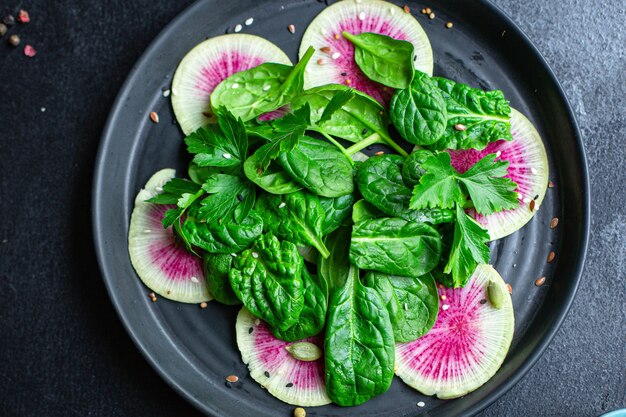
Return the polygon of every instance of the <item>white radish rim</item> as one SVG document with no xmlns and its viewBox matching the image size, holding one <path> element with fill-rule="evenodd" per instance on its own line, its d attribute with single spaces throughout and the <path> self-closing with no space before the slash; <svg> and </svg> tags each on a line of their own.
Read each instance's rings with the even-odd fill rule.
<svg viewBox="0 0 626 417">
<path fill-rule="evenodd" d="M 439 287 L 439 297 L 445 296 L 445 300 L 441 300 L 439 315 L 434 327 L 423 337 L 413 342 L 396 344 L 396 374 L 409 386 L 426 395 L 434 395 L 443 399 L 457 398 L 475 390 L 488 381 L 497 371 L 505 359 L 512 340 L 514 329 L 514 318 L 512 302 L 505 283 L 495 269 L 489 265 L 479 265 L 465 287 L 456 289 Z M 465 318 L 463 324 L 468 331 L 462 347 L 454 344 L 443 345 L 452 325 L 460 325 L 459 317 Z M 456 348 L 464 354 L 463 361 L 455 361 L 449 354 L 445 362 L 430 360 L 434 352 L 430 349 L 433 345 L 450 350 Z M 487 287 L 493 281 L 503 296 L 503 302 L 499 309 L 494 307 L 489 300 Z M 447 370 L 456 376 L 450 380 L 445 381 L 440 377 Z M 430 369 L 439 374 L 436 379 L 424 373 Z M 451 365 L 463 366 L 464 369 L 450 370 Z M 468 340 L 473 337 L 474 346 L 468 346 Z M 459 376 L 462 372 L 466 374 L 462 381 Z M 471 314 L 467 304 L 472 304 Z"/>
<path fill-rule="evenodd" d="M 265 388 L 271 394 L 280 400 L 289 404 L 306 407 L 320 406 L 332 403 L 325 390 L 325 375 L 323 369 L 324 357 L 312 362 L 303 362 L 292 357 L 285 348 L 293 343 L 281 341 L 272 335 L 267 324 L 255 317 L 246 309 L 242 308 L 238 314 L 236 322 L 236 330 L 237 344 L 241 353 L 243 362 L 248 365 L 251 377 Z M 301 374 L 311 378 L 306 389 L 301 387 L 301 381 L 293 376 Z M 313 342 L 315 338 L 302 339 Z M 257 341 L 258 336 L 262 341 Z"/>
<path fill-rule="evenodd" d="M 291 61 L 279 47 L 267 40 L 258 36 L 246 34 L 229 34 L 215 37 L 205 41 L 194 47 L 180 62 L 173 78 L 171 93 L 172 106 L 178 123 L 183 131 L 187 135 L 208 124 L 215 121 L 211 116 L 210 94 L 221 81 L 234 73 L 248 69 L 266 62 L 270 62 L 291 65 Z M 220 73 L 216 73 L 215 61 L 228 58 L 228 68 Z M 235 68 L 231 59 L 234 55 L 247 61 Z M 202 81 L 210 75 L 201 76 L 203 72 L 214 76 L 211 82 Z"/>
<path fill-rule="evenodd" d="M 339 58 L 334 51 L 326 52 L 320 50 L 324 47 L 330 47 L 341 33 L 330 33 L 329 28 L 337 27 L 339 22 L 356 19 L 364 29 L 360 32 L 368 32 L 380 33 L 382 21 L 388 23 L 387 27 L 396 28 L 397 32 L 403 34 L 402 38 L 412 43 L 415 48 L 415 68 L 432 76 L 433 71 L 433 53 L 428 37 L 416 18 L 399 7 L 391 3 L 380 0 L 342 0 L 324 9 L 309 25 L 303 36 L 299 52 L 301 58 L 309 47 L 313 46 L 316 50 L 305 72 L 305 88 L 311 88 L 322 85 L 342 82 L 330 67 L 333 61 Z M 385 16 L 385 19 L 381 18 L 377 25 L 373 25 L 368 20 L 368 16 Z M 399 38 L 393 32 L 388 35 L 395 38 Z"/>
<path fill-rule="evenodd" d="M 128 248 L 131 262 L 140 279 L 149 289 L 163 297 L 176 301 L 188 303 L 199 303 L 208 301 L 212 299 L 207 287 L 201 260 L 193 255 L 188 253 L 184 246 L 176 244 L 172 228 L 164 229 L 161 223 L 162 213 L 171 206 L 158 205 L 144 201 L 155 196 L 164 184 L 174 177 L 175 173 L 174 169 L 162 169 L 154 174 L 136 197 L 135 204 L 130 221 L 128 240 Z M 172 258 L 178 256 L 184 256 L 184 270 L 177 274 L 173 279 L 165 273 L 161 267 L 155 263 L 154 257 L 151 253 L 155 245 L 160 246 L 165 256 L 158 260 L 162 265 L 171 264 Z"/>
</svg>

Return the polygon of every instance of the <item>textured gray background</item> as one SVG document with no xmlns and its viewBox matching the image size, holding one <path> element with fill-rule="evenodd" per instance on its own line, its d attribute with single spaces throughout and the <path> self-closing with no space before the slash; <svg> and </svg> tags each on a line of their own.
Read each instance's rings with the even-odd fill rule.
<svg viewBox="0 0 626 417">
<path fill-rule="evenodd" d="M 25 42 L 32 42 L 40 52 L 33 61 L 6 45 L 6 38 L 0 39 L 0 193 L 0 373 L 0 416 L 58 415 L 147 416 L 198 415 L 196 411 L 168 387 L 145 362 L 124 331 L 113 310 L 96 269 L 90 229 L 90 189 L 94 158 L 105 118 L 128 71 L 156 34 L 192 1 L 186 0 L 148 0 L 92 2 L 33 0 L 22 5 L 31 11 L 33 23 L 18 29 Z M 592 187 L 592 230 L 588 260 L 578 295 L 562 328 L 539 362 L 514 388 L 480 415 L 485 416 L 594 416 L 626 405 L 626 212 L 623 205 L 626 198 L 626 117 L 625 1 L 615 0 L 596 6 L 580 1 L 499 0 L 495 2 L 525 31 L 555 71 L 573 105 L 587 149 Z M 20 6 L 19 0 L 4 0 L 0 6 L 0 17 Z"/>
</svg>

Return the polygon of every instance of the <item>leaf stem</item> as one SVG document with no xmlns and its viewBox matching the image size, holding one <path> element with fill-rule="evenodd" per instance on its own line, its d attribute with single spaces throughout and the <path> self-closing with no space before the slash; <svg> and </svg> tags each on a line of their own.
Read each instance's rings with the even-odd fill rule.
<svg viewBox="0 0 626 417">
<path fill-rule="evenodd" d="M 353 155 L 358 152 L 367 147 L 375 143 L 381 142 L 381 138 L 378 133 L 374 133 L 358 142 L 346 149 L 346 152 L 351 155 Z"/>
<path fill-rule="evenodd" d="M 354 165 L 354 162 L 350 153 L 348 153 L 346 149 L 339 143 L 321 128 L 318 126 L 312 126 L 312 130 L 313 130 L 323 135 L 326 139 L 337 147 L 346 157 L 349 161 L 352 166 Z"/>
<path fill-rule="evenodd" d="M 313 239 L 313 245 L 319 252 L 321 256 L 325 259 L 329 257 L 330 256 L 330 252 L 326 247 L 321 239 Z"/>
<path fill-rule="evenodd" d="M 381 132 L 376 132 L 380 135 L 384 142 L 386 144 L 392 148 L 401 155 L 408 158 L 409 154 L 401 147 L 390 137 L 388 135 Z"/>
</svg>

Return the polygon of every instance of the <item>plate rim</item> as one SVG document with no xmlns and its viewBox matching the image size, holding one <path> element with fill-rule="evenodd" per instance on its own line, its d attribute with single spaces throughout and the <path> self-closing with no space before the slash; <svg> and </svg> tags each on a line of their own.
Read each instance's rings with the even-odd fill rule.
<svg viewBox="0 0 626 417">
<path fill-rule="evenodd" d="M 171 28 L 208 2 L 213 2 L 217 0 L 198 0 L 182 10 L 160 30 L 159 34 L 152 40 L 132 67 L 120 89 L 112 106 L 100 138 L 92 180 L 91 207 L 93 239 L 99 270 L 114 308 L 123 326 L 138 350 L 160 377 L 182 397 L 200 411 L 206 414 L 219 415 L 219 410 L 200 401 L 180 385 L 154 357 L 154 353 L 148 350 L 133 323 L 125 312 L 122 304 L 117 295 L 105 257 L 105 242 L 101 231 L 107 226 L 101 224 L 102 217 L 99 203 L 104 195 L 102 185 L 106 174 L 103 162 L 106 160 L 106 151 L 113 137 L 113 128 L 135 81 L 142 74 L 137 70 L 148 61 L 158 47 L 169 35 Z M 586 261 L 590 230 L 591 206 L 591 193 L 586 151 L 580 130 L 570 103 L 552 68 L 531 40 L 503 10 L 489 0 L 477 0 L 481 5 L 492 10 L 508 27 L 512 35 L 517 36 L 528 49 L 529 53 L 542 65 L 548 79 L 554 86 L 559 100 L 562 104 L 571 127 L 579 157 L 576 163 L 581 172 L 582 217 L 580 249 L 577 258 L 577 265 L 573 270 L 575 278 L 564 293 L 563 306 L 555 314 L 551 323 L 535 348 L 512 373 L 511 377 L 498 386 L 481 401 L 463 410 L 462 415 L 473 415 L 488 407 L 520 381 L 538 361 L 554 338 L 570 310 L 581 282 L 583 272 Z"/>
</svg>

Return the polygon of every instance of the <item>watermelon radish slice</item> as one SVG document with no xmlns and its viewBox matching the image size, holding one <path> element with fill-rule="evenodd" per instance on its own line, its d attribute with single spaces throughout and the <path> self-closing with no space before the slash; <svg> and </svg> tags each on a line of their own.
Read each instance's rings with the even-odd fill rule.
<svg viewBox="0 0 626 417">
<path fill-rule="evenodd" d="M 396 344 L 396 374 L 408 385 L 426 395 L 435 395 L 443 399 L 460 397 L 480 387 L 494 375 L 501 365 L 511 344 L 514 328 L 514 319 L 512 302 L 504 282 L 496 270 L 488 265 L 479 265 L 464 288 L 437 288 L 441 300 L 438 316 L 434 326 L 428 333 L 415 341 Z M 501 305 L 498 309 L 492 303 L 488 288 L 491 283 L 500 296 Z"/>
<path fill-rule="evenodd" d="M 282 401 L 293 405 L 304 406 L 321 406 L 331 402 L 326 393 L 325 384 L 324 361 L 323 356 L 313 361 L 297 360 L 288 349 L 296 343 L 309 342 L 323 350 L 323 339 L 319 336 L 312 337 L 291 343 L 282 341 L 273 336 L 266 323 L 256 318 L 247 309 L 242 308 L 237 317 L 236 326 L 237 343 L 242 355 L 243 362 L 247 364 L 252 378 L 261 384 L 271 394 Z"/>
<path fill-rule="evenodd" d="M 160 192 L 163 185 L 174 177 L 175 171 L 171 169 L 163 169 L 153 175 L 142 190 L 138 194 L 135 200 L 135 205 L 130 221 L 128 242 L 130 258 L 132 264 L 139 277 L 147 287 L 156 293 L 166 298 L 177 301 L 191 303 L 198 303 L 211 300 L 204 275 L 202 260 L 188 252 L 183 245 L 178 243 L 172 228 L 163 229 L 162 220 L 165 212 L 174 205 L 161 205 L 145 202 Z"/>
<path fill-rule="evenodd" d="M 462 173 L 486 155 L 494 153 L 499 156 L 495 159 L 509 161 L 508 174 L 505 176 L 518 184 L 519 207 L 517 208 L 487 215 L 481 215 L 472 210 L 467 211 L 488 231 L 492 241 L 513 233 L 525 225 L 534 215 L 544 198 L 548 183 L 549 168 L 546 152 L 541 138 L 536 129 L 528 119 L 517 110 L 511 108 L 511 132 L 513 137 L 512 141 L 501 140 L 488 144 L 484 150 L 460 150 L 450 151 L 452 166 Z M 534 199 L 534 210 L 530 209 L 530 202 Z"/>
<path fill-rule="evenodd" d="M 266 62 L 271 62 L 291 65 L 291 62 L 282 50 L 269 41 L 257 36 L 245 34 L 230 34 L 212 38 L 197 45 L 180 62 L 173 79 L 171 96 L 173 109 L 179 124 L 186 136 L 199 128 L 215 121 L 210 104 L 210 95 L 218 84 L 232 74 L 252 68 Z M 286 112 L 282 109 L 277 115 Z"/>
<path fill-rule="evenodd" d="M 433 56 L 431 46 L 426 34 L 416 19 L 394 4 L 380 0 L 345 0 L 336 3 L 322 11 L 312 22 L 304 33 L 299 52 L 301 58 L 309 46 L 313 46 L 316 50 L 305 73 L 305 89 L 332 83 L 349 85 L 371 96 L 385 107 L 389 102 L 395 90 L 368 79 L 359 68 L 354 59 L 354 45 L 341 35 L 344 30 L 354 35 L 366 32 L 372 32 L 411 42 L 415 48 L 415 68 L 430 75 L 433 71 Z"/>
</svg>

